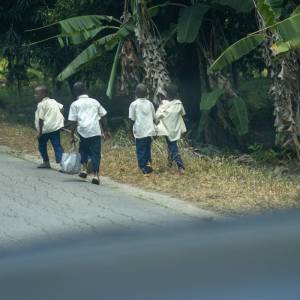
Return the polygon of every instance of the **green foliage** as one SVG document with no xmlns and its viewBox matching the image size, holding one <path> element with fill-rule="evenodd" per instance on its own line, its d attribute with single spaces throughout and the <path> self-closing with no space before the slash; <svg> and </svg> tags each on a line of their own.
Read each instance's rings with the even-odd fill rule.
<svg viewBox="0 0 300 300">
<path fill-rule="evenodd" d="M 239 135 L 242 136 L 248 133 L 249 129 L 249 125 L 248 110 L 245 102 L 242 98 L 238 97 L 233 97 L 235 98 L 230 99 L 230 105 L 231 107 L 229 111 L 229 116 L 238 132 Z"/>
<path fill-rule="evenodd" d="M 216 71 L 220 70 L 249 53 L 250 52 L 254 49 L 261 44 L 262 44 L 266 37 L 262 34 L 257 34 L 255 35 L 250 35 L 238 41 L 226 49 L 215 61 L 211 66 L 211 70 Z"/>
<path fill-rule="evenodd" d="M 300 36 L 300 14 L 296 14 L 284 20 L 273 25 L 273 28 L 276 29 L 280 36 L 283 41 L 287 41 L 291 40 Z"/>
<path fill-rule="evenodd" d="M 117 74 L 117 69 L 120 56 L 122 45 L 122 43 L 119 43 L 117 50 L 115 55 L 113 64 L 107 89 L 106 94 L 110 99 L 112 98 L 114 86 L 116 80 Z"/>
<path fill-rule="evenodd" d="M 183 8 L 180 10 L 178 22 L 177 39 L 179 43 L 193 43 L 197 37 L 203 18 L 205 14 L 209 9 L 209 6 L 201 4 L 196 4 L 194 5 L 189 7 Z"/>
<path fill-rule="evenodd" d="M 268 26 L 272 26 L 276 21 L 276 14 L 269 2 L 268 0 L 257 0 L 256 3 L 258 11 L 261 15 L 264 21 L 266 27 Z"/>
<path fill-rule="evenodd" d="M 64 38 L 66 40 L 66 44 L 70 44 L 69 43 L 77 45 L 82 43 L 95 37 L 99 33 L 104 30 L 111 26 L 104 26 L 103 21 L 110 23 L 113 19 L 112 17 L 104 16 L 92 15 L 88 15 L 90 16 L 85 16 L 75 17 L 57 22 L 61 27 L 61 38 Z"/>
<path fill-rule="evenodd" d="M 6 66 L 6 75 L 7 83 L 11 85 L 16 82 L 19 88 L 24 81 L 28 80 L 26 69 L 30 64 L 30 60 L 32 53 L 27 47 L 22 46 L 28 41 L 29 37 L 25 34 L 25 30 L 31 27 L 36 27 L 41 25 L 41 11 L 46 8 L 45 2 L 32 0 L 19 0 L 17 1 L 0 1 L 0 57 L 5 58 L 8 62 Z M 51 5 L 52 0 L 49 0 L 49 5 Z"/>
<path fill-rule="evenodd" d="M 117 44 L 123 40 L 129 33 L 123 26 L 117 33 L 107 35 L 101 38 L 93 43 L 86 49 L 81 52 L 63 71 L 59 74 L 57 78 L 59 81 L 63 81 L 79 71 L 84 67 L 95 62 L 95 60 L 100 58 L 104 53 L 106 51 L 110 51 L 115 48 Z"/>
<path fill-rule="evenodd" d="M 3 88 L 3 86 L 0 90 L 0 109 L 4 110 L 7 114 L 10 121 L 19 122 L 29 124 L 33 124 L 34 116 L 34 112 L 36 108 L 36 102 L 33 95 L 33 89 L 28 88 L 22 90 L 22 94 L 20 95 L 15 87 Z"/>
<path fill-rule="evenodd" d="M 254 117 L 261 118 L 265 118 L 269 115 L 272 115 L 272 104 L 273 106 L 272 100 L 269 94 L 269 90 L 271 82 L 268 78 L 255 78 L 253 79 L 244 79 L 240 82 L 239 93 L 246 103 L 248 110 L 252 115 Z"/>
<path fill-rule="evenodd" d="M 278 55 L 284 53 L 285 53 L 292 50 L 296 50 L 300 48 L 300 37 L 296 37 L 286 42 L 279 42 L 275 44 L 272 45 L 272 49 L 275 54 Z"/>
<path fill-rule="evenodd" d="M 292 16 L 294 16 L 300 14 L 300 5 L 296 7 L 296 8 L 291 15 Z"/>
<path fill-rule="evenodd" d="M 272 0 L 260 0 L 256 2 L 259 12 L 262 16 L 269 30 L 275 30 L 278 34 L 281 40 L 274 45 L 273 46 L 273 52 L 277 54 L 300 48 L 300 14 L 298 14 L 298 6 L 294 13 L 288 18 L 282 21 L 276 22 L 280 16 L 281 12 L 280 10 L 283 4 L 282 1 L 278 0 L 270 1 Z M 210 68 L 214 71 L 220 70 L 247 54 L 261 44 L 266 38 L 263 34 L 257 34 L 257 33 L 248 36 L 240 40 L 226 49 L 216 60 Z"/>
<path fill-rule="evenodd" d="M 266 148 L 262 145 L 258 144 L 255 144 L 248 147 L 248 149 L 252 157 L 255 161 L 262 163 L 273 163 L 278 160 L 279 155 L 278 151 L 277 153 L 274 149 L 264 149 Z"/>
<path fill-rule="evenodd" d="M 201 115 L 198 126 L 197 131 L 198 138 L 200 137 L 205 130 L 205 129 L 209 128 L 212 122 L 209 111 L 203 111 L 201 114 Z"/>
<path fill-rule="evenodd" d="M 222 89 L 217 88 L 212 91 L 213 92 L 203 93 L 201 100 L 200 106 L 200 110 L 204 111 L 208 111 L 212 109 L 216 104 L 224 92 Z"/>
</svg>

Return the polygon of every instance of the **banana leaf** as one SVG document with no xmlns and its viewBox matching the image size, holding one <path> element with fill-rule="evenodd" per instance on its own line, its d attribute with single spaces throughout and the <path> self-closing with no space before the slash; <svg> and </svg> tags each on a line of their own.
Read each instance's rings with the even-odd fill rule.
<svg viewBox="0 0 300 300">
<path fill-rule="evenodd" d="M 256 34 L 254 35 L 250 35 L 238 41 L 234 44 L 232 45 L 223 52 L 212 65 L 210 69 L 213 71 L 217 71 L 222 69 L 250 52 L 261 44 L 262 44 L 265 39 L 265 35 L 261 34 Z"/>
<path fill-rule="evenodd" d="M 178 21 L 177 39 L 179 43 L 193 43 L 197 37 L 202 23 L 203 18 L 206 13 L 209 9 L 210 7 L 206 5 L 200 4 L 195 4 L 195 5 L 187 7 L 180 9 L 180 11 Z"/>
</svg>

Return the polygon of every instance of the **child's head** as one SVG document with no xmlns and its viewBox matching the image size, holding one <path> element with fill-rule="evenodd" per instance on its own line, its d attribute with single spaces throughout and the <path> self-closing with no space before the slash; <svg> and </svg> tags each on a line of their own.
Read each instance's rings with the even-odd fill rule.
<svg viewBox="0 0 300 300">
<path fill-rule="evenodd" d="M 147 88 L 145 84 L 138 84 L 136 88 L 135 93 L 137 98 L 146 98 L 147 94 Z"/>
<path fill-rule="evenodd" d="M 73 93 L 75 97 L 78 97 L 82 95 L 86 94 L 86 90 L 85 85 L 81 82 L 76 82 L 73 86 Z"/>
<path fill-rule="evenodd" d="M 42 85 L 41 86 L 37 86 L 34 91 L 34 95 L 37 101 L 37 102 L 41 102 L 48 94 L 48 90 L 46 86 Z"/>
<path fill-rule="evenodd" d="M 171 83 L 172 84 L 170 84 L 166 87 L 167 97 L 170 100 L 174 100 L 178 95 L 178 89 L 176 85 Z"/>
</svg>

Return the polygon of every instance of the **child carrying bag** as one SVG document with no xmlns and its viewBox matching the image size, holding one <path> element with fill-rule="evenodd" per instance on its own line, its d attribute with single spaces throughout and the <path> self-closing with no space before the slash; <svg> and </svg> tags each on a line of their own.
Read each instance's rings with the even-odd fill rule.
<svg viewBox="0 0 300 300">
<path fill-rule="evenodd" d="M 74 143 L 72 147 L 68 153 L 63 153 L 61 163 L 61 170 L 63 173 L 72 174 L 79 174 L 80 172 L 81 165 L 80 163 L 81 157 L 78 151 L 78 146 L 77 148 L 76 143 Z"/>
</svg>

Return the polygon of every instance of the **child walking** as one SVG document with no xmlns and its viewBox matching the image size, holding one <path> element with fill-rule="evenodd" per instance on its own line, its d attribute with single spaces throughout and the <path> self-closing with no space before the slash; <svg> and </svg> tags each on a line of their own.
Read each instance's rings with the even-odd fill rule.
<svg viewBox="0 0 300 300">
<path fill-rule="evenodd" d="M 84 84 L 81 82 L 76 82 L 73 87 L 73 92 L 77 99 L 71 105 L 68 118 L 71 123 L 72 129 L 72 143 L 74 140 L 75 129 L 80 137 L 79 151 L 81 155 L 81 171 L 79 175 L 82 178 L 87 178 L 87 165 L 89 156 L 91 157 L 93 174 L 92 184 L 100 185 L 100 177 L 99 173 L 100 169 L 101 153 L 101 139 L 102 131 L 101 127 L 103 127 L 104 133 L 103 131 L 104 136 L 109 136 L 108 131 L 107 122 L 105 117 L 107 113 L 106 111 L 98 101 L 88 96 Z"/>
<path fill-rule="evenodd" d="M 136 88 L 136 100 L 132 102 L 129 108 L 129 118 L 133 123 L 133 134 L 135 139 L 136 147 L 136 152 L 138 165 L 144 175 L 153 172 L 151 165 L 151 151 L 152 137 L 156 135 L 155 124 L 154 125 L 155 115 L 155 110 L 153 105 L 150 101 L 146 99 L 147 91 L 147 87 L 143 84 L 139 84 Z"/>
<path fill-rule="evenodd" d="M 48 97 L 48 90 L 46 86 L 42 85 L 35 88 L 35 97 L 38 103 L 36 112 L 35 113 L 35 124 L 38 134 L 37 138 L 38 140 L 38 148 L 40 153 L 43 160 L 43 163 L 38 166 L 38 168 L 45 169 L 51 169 L 47 148 L 48 141 L 50 140 L 54 150 L 55 154 L 56 163 L 60 163 L 62 158 L 63 150 L 61 144 L 60 135 L 60 131 L 64 126 L 64 117 L 62 113 L 63 105 L 55 100 Z"/>
<path fill-rule="evenodd" d="M 157 134 L 160 136 L 165 136 L 168 147 L 168 153 L 169 165 L 171 166 L 174 161 L 177 165 L 177 166 L 180 173 L 184 173 L 185 167 L 180 155 L 178 147 L 177 142 L 181 137 L 181 135 L 187 131 L 183 118 L 185 111 L 182 102 L 177 98 L 178 90 L 177 85 L 171 84 L 166 87 L 167 95 L 167 99 L 163 100 L 156 113 L 156 121 L 158 122 L 157 129 Z"/>
</svg>

